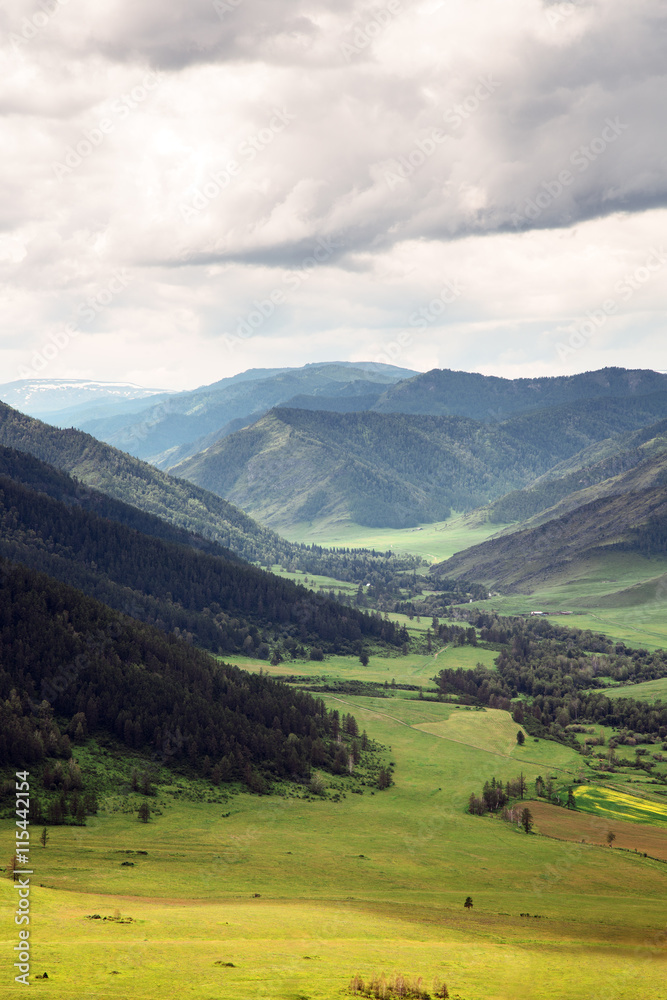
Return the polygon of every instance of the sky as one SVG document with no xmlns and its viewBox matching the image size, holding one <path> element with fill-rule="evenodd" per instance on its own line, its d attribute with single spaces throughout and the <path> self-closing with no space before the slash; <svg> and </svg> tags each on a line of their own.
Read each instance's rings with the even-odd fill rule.
<svg viewBox="0 0 667 1000">
<path fill-rule="evenodd" d="M 253 367 L 297 366 L 316 361 L 381 361 L 420 371 L 438 367 L 515 377 L 564 374 L 610 366 L 667 370 L 664 316 L 667 303 L 667 5 L 664 0 L 589 0 L 551 3 L 538 0 L 168 0 L 0 0 L 0 97 L 4 154 L 0 160 L 0 383 L 26 377 L 121 380 L 170 389 L 193 388 Z"/>
</svg>

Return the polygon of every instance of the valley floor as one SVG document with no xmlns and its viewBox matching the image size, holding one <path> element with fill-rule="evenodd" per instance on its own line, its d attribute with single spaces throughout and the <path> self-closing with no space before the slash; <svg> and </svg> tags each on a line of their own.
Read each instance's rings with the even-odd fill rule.
<svg viewBox="0 0 667 1000">
<path fill-rule="evenodd" d="M 538 774 L 568 783 L 583 767 L 577 752 L 545 740 L 516 744 L 516 725 L 504 711 L 479 711 L 405 698 L 327 697 L 328 705 L 352 713 L 395 764 L 395 784 L 383 792 L 359 785 L 338 801 L 238 794 L 224 804 L 182 794 L 166 799 L 161 815 L 143 825 L 116 798 L 84 827 L 53 827 L 47 849 L 35 845 L 31 935 L 34 974 L 46 971 L 50 978 L 32 983 L 62 1000 L 181 996 L 204 1000 L 259 998 L 282 1000 L 342 1000 L 355 972 L 421 975 L 427 988 L 438 975 L 461 1000 L 581 1000 L 662 1000 L 667 969 L 666 914 L 667 866 L 661 861 L 625 850 L 572 840 L 527 834 L 498 818 L 466 814 L 467 797 L 493 776 L 508 780 L 523 772 L 532 788 Z M 8 974 L 15 934 L 10 920 L 3 922 L 0 949 L 5 958 L 1 996 L 15 996 L 23 989 Z M 14 894 L 10 881 L 0 881 L 3 912 L 11 914 Z M 534 808 L 538 828 L 550 827 L 540 802 Z M 1 823 L 3 844 L 10 844 L 10 821 Z M 132 922 L 88 918 L 116 914 Z M 469 913 L 462 905 L 468 894 L 475 904 Z"/>
</svg>

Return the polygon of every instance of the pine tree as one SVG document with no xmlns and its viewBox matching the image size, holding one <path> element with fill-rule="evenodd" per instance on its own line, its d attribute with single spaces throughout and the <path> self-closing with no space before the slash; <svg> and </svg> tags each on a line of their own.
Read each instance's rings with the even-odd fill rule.
<svg viewBox="0 0 667 1000">
<path fill-rule="evenodd" d="M 533 819 L 531 811 L 526 807 L 522 810 L 520 822 L 524 829 L 527 834 L 531 832 L 533 825 Z"/>
</svg>

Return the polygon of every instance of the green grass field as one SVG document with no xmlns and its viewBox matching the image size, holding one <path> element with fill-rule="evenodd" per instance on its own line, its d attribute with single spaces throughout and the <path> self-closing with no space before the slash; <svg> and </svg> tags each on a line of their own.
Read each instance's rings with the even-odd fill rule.
<svg viewBox="0 0 667 1000">
<path fill-rule="evenodd" d="M 660 678 L 658 679 L 644 682 L 632 685 L 624 685 L 611 687 L 605 693 L 611 698 L 629 697 L 650 703 L 654 703 L 658 701 L 667 701 L 667 678 Z"/>
<path fill-rule="evenodd" d="M 609 552 L 600 557 L 562 572 L 547 584 L 540 586 L 531 594 L 499 595 L 478 604 L 495 610 L 502 615 L 526 614 L 533 610 L 571 611 L 571 626 L 602 632 L 616 641 L 652 649 L 667 648 L 667 558 L 648 558 L 630 553 Z M 369 529 L 349 523 L 342 525 L 299 525 L 289 530 L 289 540 L 332 546 L 348 545 L 419 554 L 429 562 L 440 561 L 506 530 L 509 526 L 488 523 L 479 512 L 454 515 L 446 521 L 408 529 Z M 310 586 L 349 590 L 351 585 L 320 577 L 312 578 Z M 304 574 L 282 574 L 302 582 Z"/>
<path fill-rule="evenodd" d="M 146 1000 L 173 995 L 208 1000 L 219 997 L 333 1000 L 345 997 L 351 975 L 384 971 L 445 978 L 453 995 L 468 1000 L 508 1000 L 522 994 L 538 1000 L 586 997 L 655 1000 L 664 996 L 664 964 L 657 959 L 663 950 L 665 865 L 630 853 L 528 835 L 494 817 L 472 817 L 465 812 L 468 796 L 491 777 L 553 775 L 567 783 L 580 770 L 582 758 L 569 748 L 542 740 L 516 745 L 516 726 L 505 712 L 474 710 L 419 700 L 326 696 L 329 706 L 352 712 L 371 737 L 387 747 L 395 767 L 395 785 L 380 793 L 367 787 L 338 801 L 238 794 L 223 804 L 159 788 L 160 816 L 144 826 L 112 796 L 85 828 L 56 827 L 46 850 L 36 845 L 33 862 L 33 973 L 48 971 L 48 983 L 34 983 L 63 1000 L 86 997 Z M 10 920 L 4 921 L 0 947 L 10 957 L 15 937 Z M 10 914 L 14 890 L 5 878 L 0 883 L 3 911 Z M 116 910 L 136 921 L 131 924 L 87 919 L 87 915 L 112 916 Z M 13 996 L 21 989 L 6 975 L 0 995 Z M 0 823 L 2 842 L 10 845 L 10 821 Z M 466 895 L 474 897 L 473 912 L 462 909 Z M 521 918 L 520 913 L 541 914 L 541 920 Z"/>
<path fill-rule="evenodd" d="M 530 595 L 518 594 L 498 596 L 477 604 L 484 607 L 492 608 L 502 615 L 526 614 L 534 610 L 573 612 L 562 622 L 576 627 L 604 633 L 616 641 L 622 641 L 633 647 L 642 646 L 650 649 L 667 648 L 667 588 L 661 584 L 667 561 L 663 559 L 648 559 L 629 553 L 612 553 L 592 562 L 537 588 Z"/>
<path fill-rule="evenodd" d="M 488 522 L 477 513 L 467 514 L 456 514 L 444 521 L 403 529 L 369 528 L 349 522 L 332 525 L 328 523 L 317 524 L 303 523 L 284 528 L 281 533 L 291 541 L 316 544 L 331 547 L 361 547 L 383 552 L 391 550 L 397 553 L 409 553 L 419 555 L 429 562 L 441 561 L 462 550 L 485 540 L 500 532 L 505 526 Z"/>
<path fill-rule="evenodd" d="M 245 669 L 331 682 L 360 679 L 388 685 L 386 698 L 325 694 L 327 706 L 352 713 L 394 766 L 395 784 L 381 792 L 357 779 L 327 778 L 331 790 L 348 787 L 343 797 L 310 800 L 284 786 L 280 794 L 262 797 L 161 774 L 153 819 L 146 825 L 136 821 L 137 796 L 125 794 L 123 776 L 85 827 L 54 827 L 46 850 L 34 842 L 31 939 L 34 974 L 47 971 L 50 979 L 32 984 L 61 1000 L 157 1000 L 172 995 L 200 1000 L 344 1000 L 352 975 L 379 972 L 421 975 L 427 988 L 437 975 L 459 1000 L 664 1000 L 666 864 L 630 850 L 612 850 L 595 843 L 530 835 L 494 816 L 474 817 L 465 811 L 469 796 L 494 776 L 505 781 L 524 773 L 531 795 L 537 775 L 552 778 L 561 794 L 574 784 L 581 815 L 666 829 L 665 806 L 649 774 L 632 769 L 605 774 L 597 757 L 584 758 L 566 746 L 528 736 L 523 746 L 516 744 L 517 725 L 506 712 L 419 700 L 416 692 L 391 688 L 391 683 L 429 687 L 441 667 L 492 666 L 497 653 L 471 646 L 450 647 L 431 653 L 371 658 L 365 669 L 355 656 L 277 664 L 240 657 L 230 659 Z M 659 646 L 667 625 L 658 604 L 608 606 L 612 588 L 626 586 L 638 569 L 619 564 L 617 578 L 578 580 L 568 595 L 565 583 L 530 597 L 495 598 L 485 604 L 505 613 L 560 607 L 583 612 L 559 621 L 604 632 L 631 644 Z M 441 559 L 499 529 L 460 517 L 419 531 L 373 532 L 351 526 L 326 539 L 304 535 L 301 540 L 418 552 L 430 559 Z M 15 894 L 9 879 L 0 879 L 0 904 L 7 917 L 0 932 L 0 948 L 5 956 L 0 996 L 18 996 L 23 987 L 12 982 Z M 667 681 L 610 690 L 611 695 L 647 688 L 657 699 Z M 0 836 L 10 857 L 13 826 L 0 819 Z M 432 623 L 393 615 L 417 635 Z M 604 608 L 580 604 L 587 594 L 608 602 Z M 340 588 L 334 580 L 309 578 L 309 585 Z M 471 913 L 462 908 L 467 895 L 474 897 Z"/>
<path fill-rule="evenodd" d="M 450 668 L 473 669 L 479 661 L 492 670 L 497 653 L 491 650 L 468 646 L 448 646 L 432 654 L 412 654 L 387 657 L 371 656 L 367 666 L 363 668 L 357 656 L 331 656 L 322 661 L 288 661 L 272 666 L 266 661 L 235 655 L 225 655 L 223 659 L 244 669 L 264 672 L 278 677 L 293 676 L 303 676 L 330 681 L 362 680 L 371 682 L 405 684 L 434 688 L 433 678 L 441 669 Z"/>
</svg>

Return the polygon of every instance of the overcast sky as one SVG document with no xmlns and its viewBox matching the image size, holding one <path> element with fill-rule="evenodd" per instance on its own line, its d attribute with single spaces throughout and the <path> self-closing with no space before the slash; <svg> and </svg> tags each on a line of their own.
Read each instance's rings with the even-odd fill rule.
<svg viewBox="0 0 667 1000">
<path fill-rule="evenodd" d="M 3 156 L 0 161 L 0 261 L 2 288 L 0 383 L 24 376 L 118 379 L 167 388 L 191 388 L 246 369 L 327 360 L 380 360 L 419 370 L 448 367 L 511 377 L 568 373 L 611 365 L 667 369 L 664 311 L 667 304 L 667 2 L 659 0 L 581 0 L 577 4 L 524 0 L 388 0 L 70 0 L 0 0 Z"/>
</svg>

